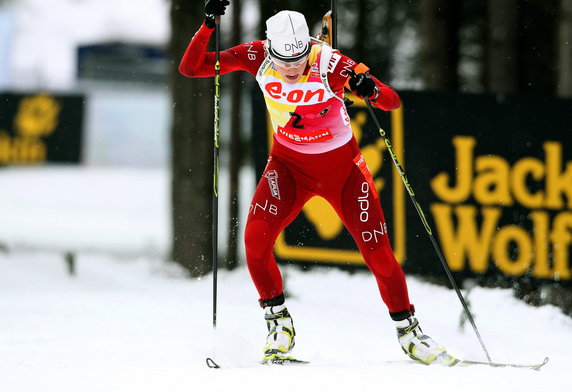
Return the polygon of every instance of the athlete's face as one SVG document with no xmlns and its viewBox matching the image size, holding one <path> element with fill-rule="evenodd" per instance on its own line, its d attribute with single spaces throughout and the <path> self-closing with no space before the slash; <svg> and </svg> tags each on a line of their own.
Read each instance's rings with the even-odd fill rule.
<svg viewBox="0 0 572 392">
<path fill-rule="evenodd" d="M 277 71 L 287 83 L 292 84 L 296 83 L 303 75 L 305 69 L 308 64 L 308 56 L 305 57 L 295 62 L 286 62 L 280 61 L 271 57 L 274 64 L 274 67 Z"/>
</svg>

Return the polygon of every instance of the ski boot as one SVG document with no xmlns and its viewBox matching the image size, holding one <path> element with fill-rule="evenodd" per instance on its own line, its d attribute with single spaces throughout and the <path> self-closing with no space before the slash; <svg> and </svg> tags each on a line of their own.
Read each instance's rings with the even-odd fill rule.
<svg viewBox="0 0 572 392">
<path fill-rule="evenodd" d="M 287 355 L 295 345 L 295 331 L 293 325 L 292 319 L 285 305 L 271 306 L 264 307 L 266 324 L 268 329 L 268 334 L 264 351 L 263 363 L 283 363 L 294 360 Z"/>
<path fill-rule="evenodd" d="M 399 342 L 403 350 L 410 358 L 428 365 L 436 363 L 447 366 L 453 366 L 459 362 L 456 358 L 447 353 L 446 349 L 431 338 L 423 333 L 416 318 L 411 316 L 403 320 L 397 322 L 397 334 Z"/>
</svg>

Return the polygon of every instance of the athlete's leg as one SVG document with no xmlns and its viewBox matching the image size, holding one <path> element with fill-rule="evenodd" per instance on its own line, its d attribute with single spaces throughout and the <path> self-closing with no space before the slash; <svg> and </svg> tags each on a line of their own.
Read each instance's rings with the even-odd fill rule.
<svg viewBox="0 0 572 392">
<path fill-rule="evenodd" d="M 296 186 L 295 179 L 288 170 L 285 164 L 275 157 L 271 156 L 253 197 L 249 210 L 245 231 L 245 245 L 247 265 L 253 281 L 258 291 L 262 304 L 283 294 L 282 278 L 273 253 L 274 244 L 278 235 L 298 214 L 306 201 L 311 197 L 310 193 Z"/>
<path fill-rule="evenodd" d="M 409 313 L 411 308 L 404 274 L 395 257 L 389 240 L 386 223 L 377 192 L 374 185 L 372 177 L 360 153 L 356 152 L 352 168 L 341 193 L 336 196 L 329 196 L 328 200 L 333 206 L 357 244 L 360 251 L 367 265 L 375 276 L 381 296 L 392 316 L 399 318 Z"/>
<path fill-rule="evenodd" d="M 449 366 L 457 361 L 454 357 L 448 354 L 445 348 L 423 333 L 416 318 L 413 316 L 414 310 L 410 303 L 404 274 L 394 255 L 389 241 L 385 219 L 372 177 L 354 140 L 347 145 L 328 154 L 330 158 L 342 163 L 336 170 L 334 176 L 326 169 L 319 174 L 324 180 L 322 190 L 315 192 L 326 198 L 332 205 L 355 240 L 367 265 L 374 274 L 382 297 L 396 326 L 399 343 L 406 354 L 413 358 L 426 364 L 438 362 Z"/>
</svg>

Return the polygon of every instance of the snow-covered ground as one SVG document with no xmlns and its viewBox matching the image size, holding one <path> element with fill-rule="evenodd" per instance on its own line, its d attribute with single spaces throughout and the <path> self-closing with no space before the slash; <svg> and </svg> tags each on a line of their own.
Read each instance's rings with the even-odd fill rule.
<svg viewBox="0 0 572 392">
<path fill-rule="evenodd" d="M 4 168 L 0 170 L 0 242 L 7 246 L 7 252 L 0 245 L 0 390 L 9 392 L 166 391 L 394 391 L 398 390 L 449 391 L 535 391 L 568 390 L 572 358 L 572 320 L 550 305 L 535 309 L 514 299 L 510 291 L 475 288 L 469 295 L 476 321 L 491 356 L 495 361 L 536 362 L 549 355 L 551 361 L 540 372 L 514 369 L 497 369 L 481 366 L 466 368 L 425 367 L 408 360 L 398 347 L 393 325 L 378 295 L 373 278 L 367 273 L 350 274 L 332 269 L 317 268 L 310 273 L 283 267 L 289 299 L 288 303 L 297 331 L 296 355 L 313 362 L 303 367 L 271 367 L 258 365 L 266 332 L 263 316 L 257 304 L 257 295 L 244 266 L 233 272 L 219 271 L 218 327 L 214 332 L 211 323 L 211 277 L 197 280 L 186 279 L 178 268 L 156 257 L 166 251 L 168 240 L 168 173 L 161 170 L 111 170 L 68 168 Z M 470 326 L 459 332 L 460 304 L 452 291 L 409 278 L 410 292 L 425 332 L 447 346 L 452 353 L 464 358 L 484 360 L 484 355 Z M 69 276 L 60 250 L 78 250 L 76 277 Z M 216 370 L 205 367 L 205 356 L 212 356 L 224 368 Z"/>
<path fill-rule="evenodd" d="M 514 299 L 508 290 L 473 289 L 470 299 L 477 324 L 494 361 L 537 362 L 549 355 L 550 363 L 539 372 L 512 369 L 423 367 L 406 359 L 397 343 L 394 327 L 380 298 L 371 275 L 364 273 L 352 274 L 320 267 L 305 273 L 293 268 L 283 268 L 289 298 L 288 303 L 297 331 L 296 355 L 313 363 L 303 367 L 270 367 L 258 365 L 266 329 L 255 291 L 244 266 L 233 272 L 219 271 L 218 328 L 213 332 L 211 311 L 212 279 L 189 280 L 177 267 L 162 260 L 169 248 L 169 179 L 166 169 L 39 168 L 0 168 L 0 391 L 19 392 L 271 391 L 276 390 L 309 391 L 529 391 L 568 390 L 572 358 L 572 320 L 550 305 L 535 309 Z M 6 40 L 0 43 L 0 87 L 38 88 L 66 90 L 75 88 L 75 46 L 111 39 L 162 44 L 168 40 L 168 0 L 18 0 L 4 5 L 0 32 Z M 459 332 L 460 306 L 454 292 L 409 278 L 410 293 L 425 332 L 447 346 L 452 353 L 464 358 L 484 360 L 483 352 L 470 326 Z M 76 252 L 76 276 L 68 274 L 63 252 Z M 211 356 L 224 367 L 216 371 L 205 366 L 205 356 Z M 257 22 L 252 8 L 244 10 L 251 24 Z M 244 198 L 252 187 L 252 176 L 247 177 Z M 221 203 L 221 227 L 224 227 L 225 205 Z M 221 196 L 226 182 L 221 178 Z"/>
</svg>

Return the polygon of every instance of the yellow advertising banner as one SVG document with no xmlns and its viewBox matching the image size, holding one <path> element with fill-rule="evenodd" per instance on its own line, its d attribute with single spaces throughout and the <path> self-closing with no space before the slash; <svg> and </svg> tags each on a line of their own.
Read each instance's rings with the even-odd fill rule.
<svg viewBox="0 0 572 392">
<path fill-rule="evenodd" d="M 79 96 L 58 96 L 47 93 L 34 93 L 30 94 L 12 93 L 0 93 L 0 165 L 20 165 L 41 164 L 47 162 L 78 163 L 81 158 L 81 149 L 83 118 L 83 98 Z"/>
<path fill-rule="evenodd" d="M 448 264 L 458 278 L 475 277 L 509 283 L 522 278 L 568 285 L 572 282 L 571 258 L 572 248 L 572 101 L 547 97 L 497 97 L 489 95 L 417 92 L 401 92 L 402 108 L 388 114 L 377 110 L 377 116 L 387 134 Z M 387 220 L 390 238 L 396 256 L 406 272 L 441 277 L 444 272 L 419 216 L 412 204 L 383 142 L 363 102 L 353 97 L 354 104 L 348 108 L 354 133 L 374 180 Z M 317 263 L 344 266 L 363 266 L 364 262 L 353 241 L 330 205 L 320 197 L 309 200 L 300 214 L 281 234 L 274 249 L 277 259 L 284 262 Z M 271 141 L 272 130 L 267 122 L 264 126 L 264 138 Z"/>
</svg>

